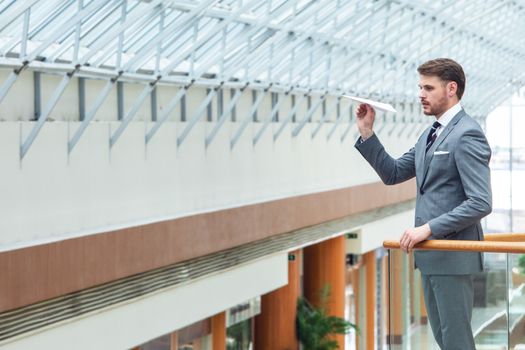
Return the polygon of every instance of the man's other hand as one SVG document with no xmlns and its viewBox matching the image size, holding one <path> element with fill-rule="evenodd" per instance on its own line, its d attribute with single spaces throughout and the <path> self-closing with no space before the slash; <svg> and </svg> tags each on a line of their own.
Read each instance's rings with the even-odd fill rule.
<svg viewBox="0 0 525 350">
<path fill-rule="evenodd" d="M 370 138 L 373 134 L 373 126 L 375 118 L 375 111 L 370 105 L 366 104 L 360 104 L 356 111 L 357 123 L 358 128 L 361 136 L 363 140 Z"/>
<path fill-rule="evenodd" d="M 427 239 L 431 234 L 430 225 L 426 224 L 421 226 L 405 230 L 405 231 L 400 240 L 400 245 L 401 249 L 407 253 L 411 251 L 416 244 Z"/>
</svg>

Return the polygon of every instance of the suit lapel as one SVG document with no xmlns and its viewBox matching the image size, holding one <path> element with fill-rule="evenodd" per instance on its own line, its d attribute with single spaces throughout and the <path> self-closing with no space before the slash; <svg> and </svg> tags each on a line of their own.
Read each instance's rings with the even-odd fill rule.
<svg viewBox="0 0 525 350">
<path fill-rule="evenodd" d="M 434 154 L 435 149 L 443 142 L 453 129 L 455 126 L 465 113 L 464 113 L 463 109 L 455 115 L 438 137 L 426 154 L 425 155 L 424 148 L 422 153 L 424 158 L 423 163 L 424 168 L 423 173 L 423 178 L 421 182 L 421 188 L 423 187 L 428 171 L 430 164 Z"/>
<path fill-rule="evenodd" d="M 420 140 L 416 146 L 417 152 L 416 151 L 417 156 L 416 163 L 416 175 L 417 181 L 420 185 L 421 184 L 423 179 L 425 159 L 425 152 L 427 135 L 428 135 L 432 127 L 428 127 L 424 132 L 422 138 L 421 136 Z"/>
</svg>

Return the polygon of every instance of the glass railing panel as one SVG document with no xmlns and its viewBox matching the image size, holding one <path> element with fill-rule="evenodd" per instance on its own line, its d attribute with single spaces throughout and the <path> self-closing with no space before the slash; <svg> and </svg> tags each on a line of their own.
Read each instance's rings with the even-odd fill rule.
<svg viewBox="0 0 525 350">
<path fill-rule="evenodd" d="M 515 350 L 525 350 L 525 254 L 509 254 L 508 262 L 509 278 L 508 290 L 509 294 L 509 330 L 508 334 L 509 338 L 510 349 Z"/>
<path fill-rule="evenodd" d="M 524 342 L 525 322 L 523 310 L 525 309 L 525 288 L 523 284 L 518 285 L 509 278 L 511 269 L 518 265 L 516 254 L 494 253 L 484 253 L 484 271 L 473 276 L 474 295 L 471 327 L 473 332 L 477 350 L 513 349 L 520 350 L 519 342 Z M 399 250 L 389 250 L 389 322 L 387 342 L 390 349 L 439 349 L 434 337 L 428 321 L 428 316 L 424 302 L 420 271 L 414 269 L 413 254 L 408 255 Z"/>
<path fill-rule="evenodd" d="M 471 324 L 477 349 L 508 349 L 508 295 L 507 291 L 508 285 L 508 254 L 502 253 L 484 253 L 484 271 L 474 276 L 474 306 Z"/>
</svg>

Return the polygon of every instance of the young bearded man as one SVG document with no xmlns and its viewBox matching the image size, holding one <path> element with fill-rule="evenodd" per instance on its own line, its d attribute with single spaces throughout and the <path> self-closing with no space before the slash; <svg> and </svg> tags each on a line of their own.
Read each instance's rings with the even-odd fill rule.
<svg viewBox="0 0 525 350">
<path fill-rule="evenodd" d="M 465 87 L 465 77 L 462 67 L 451 59 L 441 58 L 426 62 L 419 67 L 419 98 L 425 115 L 434 116 L 436 121 L 421 135 L 413 148 L 396 160 L 386 152 L 373 130 L 375 111 L 370 105 L 362 104 L 357 109 L 357 124 L 361 136 L 355 146 L 375 170 L 385 184 L 392 185 L 416 177 L 417 191 L 415 218 L 415 226 L 405 230 L 400 239 L 401 248 L 408 254 L 416 244 L 426 239 L 471 240 L 484 240 L 480 220 L 491 212 L 492 200 L 489 163 L 491 151 L 483 131 L 477 122 L 465 113 L 460 103 Z M 431 327 L 435 338 L 442 350 L 465 350 L 476 349 L 470 323 L 473 309 L 473 286 L 472 275 L 483 270 L 482 254 L 477 252 L 451 252 L 418 250 L 414 252 L 416 266 L 421 271 L 425 302 Z"/>
</svg>

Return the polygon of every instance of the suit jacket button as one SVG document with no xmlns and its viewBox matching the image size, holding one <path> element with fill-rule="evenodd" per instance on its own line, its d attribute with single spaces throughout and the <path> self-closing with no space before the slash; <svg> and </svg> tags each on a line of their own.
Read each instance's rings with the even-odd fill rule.
<svg viewBox="0 0 525 350">
<path fill-rule="evenodd" d="M 421 188 L 420 190 L 420 194 L 423 195 L 424 193 L 424 192 Z"/>
</svg>

